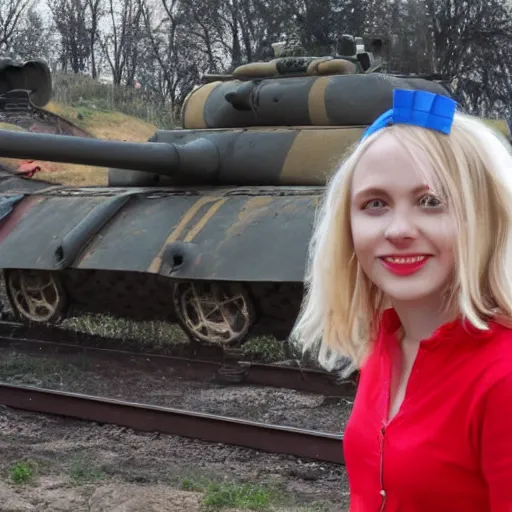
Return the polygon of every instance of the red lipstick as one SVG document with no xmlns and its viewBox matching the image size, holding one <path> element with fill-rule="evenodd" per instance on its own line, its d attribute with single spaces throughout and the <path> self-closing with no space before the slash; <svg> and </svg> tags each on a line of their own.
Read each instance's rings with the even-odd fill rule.
<svg viewBox="0 0 512 512">
<path fill-rule="evenodd" d="M 408 255 L 391 255 L 380 258 L 381 262 L 388 270 L 397 275 L 404 276 L 410 275 L 420 270 L 427 262 L 430 256 L 423 254 L 412 254 Z"/>
</svg>

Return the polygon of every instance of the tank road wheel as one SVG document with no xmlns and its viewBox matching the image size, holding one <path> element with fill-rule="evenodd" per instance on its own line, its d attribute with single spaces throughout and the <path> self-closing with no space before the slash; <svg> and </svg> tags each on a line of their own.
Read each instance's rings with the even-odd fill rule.
<svg viewBox="0 0 512 512">
<path fill-rule="evenodd" d="M 68 303 L 68 298 L 59 276 L 53 272 L 33 270 L 11 270 L 5 272 L 5 281 L 7 293 L 11 307 L 16 315 L 35 323 L 56 323 L 64 317 Z"/>
<path fill-rule="evenodd" d="M 185 281 L 175 283 L 173 287 L 173 303 L 179 323 L 191 340 L 226 346 L 238 345 L 242 343 L 255 319 L 255 312 L 252 301 L 244 287 L 238 283 L 196 282 Z"/>
</svg>

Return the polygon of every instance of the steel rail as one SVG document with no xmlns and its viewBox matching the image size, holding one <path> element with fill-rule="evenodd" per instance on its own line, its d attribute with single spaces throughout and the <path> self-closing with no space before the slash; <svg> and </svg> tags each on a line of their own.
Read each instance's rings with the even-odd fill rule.
<svg viewBox="0 0 512 512">
<path fill-rule="evenodd" d="M 224 383 L 256 385 L 292 389 L 299 391 L 331 396 L 352 398 L 355 394 L 356 384 L 352 379 L 338 380 L 336 375 L 316 370 L 248 362 L 226 363 L 219 362 L 129 351 L 118 349 L 91 347 L 79 344 L 48 341 L 4 335 L 0 335 L 0 347 L 11 347 L 20 350 L 39 354 L 52 351 L 68 355 L 86 354 L 107 361 L 122 361 L 132 364 L 136 362 L 146 365 L 152 365 L 162 368 L 171 368 L 187 378 L 217 379 Z"/>
<path fill-rule="evenodd" d="M 95 422 L 102 424 L 114 424 L 140 431 L 158 432 L 230 445 L 235 445 L 267 452 L 291 455 L 326 462 L 343 464 L 343 434 L 319 432 L 292 427 L 267 424 L 206 413 L 195 412 L 165 407 L 141 404 L 106 398 L 73 393 L 0 383 L 0 403 L 11 408 Z"/>
</svg>

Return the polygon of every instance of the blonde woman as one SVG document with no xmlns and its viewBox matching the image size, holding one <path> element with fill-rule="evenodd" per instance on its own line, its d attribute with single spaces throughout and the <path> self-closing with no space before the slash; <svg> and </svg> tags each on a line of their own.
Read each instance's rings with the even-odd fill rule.
<svg viewBox="0 0 512 512">
<path fill-rule="evenodd" d="M 318 358 L 327 368 L 340 357 L 348 357 L 361 372 L 352 413 L 345 430 L 343 446 L 351 496 L 350 512 L 512 512 L 512 329 L 512 253 L 512 155 L 507 142 L 477 120 L 456 112 L 453 100 L 421 91 L 395 91 L 393 108 L 371 126 L 331 180 L 315 225 L 306 280 L 307 292 L 293 335 L 307 350 L 319 346 Z"/>
</svg>

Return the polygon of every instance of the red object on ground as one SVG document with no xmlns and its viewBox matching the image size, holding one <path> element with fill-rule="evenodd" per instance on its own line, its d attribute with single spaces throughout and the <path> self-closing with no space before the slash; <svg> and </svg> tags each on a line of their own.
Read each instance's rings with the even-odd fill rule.
<svg viewBox="0 0 512 512">
<path fill-rule="evenodd" d="M 32 160 L 27 160 L 22 162 L 19 166 L 17 170 L 18 174 L 20 174 L 26 177 L 31 178 L 36 174 L 34 173 L 41 171 L 41 167 L 40 164 Z"/>
</svg>

